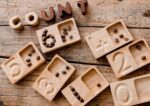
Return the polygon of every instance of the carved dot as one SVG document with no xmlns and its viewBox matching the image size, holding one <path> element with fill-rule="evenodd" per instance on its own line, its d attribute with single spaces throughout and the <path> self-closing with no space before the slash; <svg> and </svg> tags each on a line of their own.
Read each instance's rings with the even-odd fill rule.
<svg viewBox="0 0 150 106">
<path fill-rule="evenodd" d="M 44 40 L 43 45 L 47 46 L 46 45 L 46 42 Z"/>
<path fill-rule="evenodd" d="M 42 35 L 42 38 L 45 38 L 46 36 L 46 34 L 44 32 Z"/>
<path fill-rule="evenodd" d="M 30 51 L 33 53 L 35 53 L 35 50 L 33 49 Z"/>
<path fill-rule="evenodd" d="M 69 70 L 71 68 L 68 66 L 66 66 L 66 69 Z"/>
<path fill-rule="evenodd" d="M 146 60 L 146 56 L 142 56 L 142 60 Z"/>
<path fill-rule="evenodd" d="M 117 37 L 115 40 L 116 43 L 119 43 L 119 39 Z"/>
<path fill-rule="evenodd" d="M 73 94 L 77 97 L 78 95 L 79 94 L 75 91 Z"/>
<path fill-rule="evenodd" d="M 55 76 L 58 77 L 59 77 L 59 73 L 56 73 Z"/>
<path fill-rule="evenodd" d="M 73 39 L 73 38 L 72 34 L 69 38 L 69 39 Z"/>
<path fill-rule="evenodd" d="M 38 56 L 37 55 L 36 60 L 40 60 L 40 56 Z"/>
<path fill-rule="evenodd" d="M 47 39 L 50 38 L 51 35 L 47 35 L 46 37 Z"/>
<path fill-rule="evenodd" d="M 98 82 L 97 87 L 99 87 L 100 89 L 101 85 L 100 82 L 99 84 Z"/>
<path fill-rule="evenodd" d="M 43 34 L 45 34 L 46 35 L 48 31 L 46 28 L 43 32 Z"/>
<path fill-rule="evenodd" d="M 124 35 L 122 34 L 119 35 L 120 38 L 124 38 Z"/>
<path fill-rule="evenodd" d="M 67 31 L 63 31 L 63 32 L 64 35 L 68 35 L 68 32 Z"/>
<path fill-rule="evenodd" d="M 113 29 L 113 32 L 116 33 L 119 31 L 117 29 Z"/>
<path fill-rule="evenodd" d="M 147 10 L 142 14 L 146 17 L 150 17 L 150 10 Z"/>
<path fill-rule="evenodd" d="M 28 67 L 32 66 L 32 63 L 28 63 L 28 65 L 27 63 Z"/>
<path fill-rule="evenodd" d="M 66 26 L 64 29 L 63 27 L 63 31 L 66 32 L 67 30 Z"/>
<path fill-rule="evenodd" d="M 62 71 L 62 74 L 66 75 L 64 74 L 68 73 L 66 71 Z"/>
<path fill-rule="evenodd" d="M 68 30 L 71 31 L 71 26 L 68 26 Z"/>
<path fill-rule="evenodd" d="M 65 42 L 66 42 L 66 38 L 62 38 L 62 41 Z"/>
<path fill-rule="evenodd" d="M 42 37 L 42 41 L 46 43 L 46 37 Z"/>
<path fill-rule="evenodd" d="M 80 102 L 83 103 L 85 101 L 81 98 L 80 97 Z"/>
<path fill-rule="evenodd" d="M 28 56 L 32 56 L 32 53 L 29 53 Z"/>
<path fill-rule="evenodd" d="M 64 35 L 61 36 L 62 39 L 67 37 Z"/>
<path fill-rule="evenodd" d="M 26 59 L 26 62 L 30 62 L 31 60 L 30 59 Z"/>
<path fill-rule="evenodd" d="M 80 101 L 81 97 L 78 95 L 76 96 L 79 101 Z"/>
<path fill-rule="evenodd" d="M 73 93 L 75 90 L 71 85 L 70 88 Z"/>
<path fill-rule="evenodd" d="M 141 46 L 139 45 L 134 46 L 139 50 L 141 50 Z"/>
</svg>

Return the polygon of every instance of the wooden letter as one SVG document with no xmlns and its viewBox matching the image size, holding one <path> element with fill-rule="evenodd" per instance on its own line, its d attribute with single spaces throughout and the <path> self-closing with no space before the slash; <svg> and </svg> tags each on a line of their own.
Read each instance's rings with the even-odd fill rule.
<svg viewBox="0 0 150 106">
<path fill-rule="evenodd" d="M 78 8 L 79 6 L 81 10 L 83 15 L 85 15 L 87 11 L 87 8 L 88 4 L 87 0 L 80 0 L 77 2 Z"/>
<path fill-rule="evenodd" d="M 66 7 L 65 7 L 60 4 L 58 4 L 58 7 L 59 15 L 62 19 L 63 18 L 68 15 L 69 16 L 73 15 L 72 14 L 72 11 L 71 6 L 69 2 L 66 2 Z"/>
<path fill-rule="evenodd" d="M 41 15 L 42 19 L 48 22 L 54 20 L 55 18 L 55 13 L 53 7 L 49 7 L 49 11 L 50 15 L 49 17 L 44 9 L 41 10 Z"/>
</svg>

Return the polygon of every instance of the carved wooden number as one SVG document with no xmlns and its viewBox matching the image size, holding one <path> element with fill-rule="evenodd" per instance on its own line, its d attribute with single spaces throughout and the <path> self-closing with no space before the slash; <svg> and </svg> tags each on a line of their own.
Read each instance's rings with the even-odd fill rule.
<svg viewBox="0 0 150 106">
<path fill-rule="evenodd" d="M 54 88 L 55 88 L 53 84 L 54 83 L 51 83 L 48 79 L 44 78 L 42 78 L 38 80 L 39 87 L 44 89 L 46 91 L 43 91 L 47 94 L 50 94 L 54 92 Z"/>
<path fill-rule="evenodd" d="M 109 62 L 111 66 L 116 77 L 119 78 L 124 76 L 150 63 L 150 59 L 149 55 L 150 51 L 149 46 L 144 38 L 136 38 L 132 43 L 118 50 L 117 50 L 114 52 L 107 55 L 108 62 Z"/>
<path fill-rule="evenodd" d="M 127 56 L 122 52 L 116 52 L 113 57 L 113 59 L 114 63 L 118 65 L 117 69 L 116 69 L 118 73 L 120 73 L 129 69 L 130 67 L 131 69 L 131 65 L 129 61 L 128 63 L 129 58 L 128 60 L 128 56 Z"/>
</svg>

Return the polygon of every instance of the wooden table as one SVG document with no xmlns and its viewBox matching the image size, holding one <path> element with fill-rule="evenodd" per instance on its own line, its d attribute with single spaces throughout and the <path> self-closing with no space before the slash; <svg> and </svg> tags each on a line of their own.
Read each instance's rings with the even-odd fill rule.
<svg viewBox="0 0 150 106">
<path fill-rule="evenodd" d="M 24 46 L 27 42 L 32 41 L 37 45 L 40 50 L 38 41 L 35 32 L 38 29 L 52 24 L 54 23 L 47 23 L 42 20 L 39 27 L 32 28 L 26 25 L 24 31 L 15 31 L 8 26 L 8 19 L 17 14 L 23 18 L 26 13 L 33 10 L 39 13 L 39 9 L 47 8 L 49 5 L 54 7 L 56 11 L 56 15 L 57 22 L 61 21 L 58 16 L 57 4 L 62 3 L 60 4 L 65 4 L 66 1 L 69 1 L 72 7 L 73 11 L 73 17 L 75 17 L 82 39 L 82 41 L 73 45 L 66 47 L 49 54 L 49 55 L 45 56 L 49 62 L 53 56 L 53 55 L 57 53 L 63 57 L 77 68 L 76 72 L 67 83 L 66 85 L 72 81 L 76 78 L 88 68 L 91 66 L 96 66 L 109 82 L 112 82 L 117 80 L 114 75 L 110 66 L 107 61 L 105 57 L 96 61 L 93 56 L 84 39 L 84 37 L 99 29 L 100 29 L 118 19 L 123 19 L 132 35 L 137 36 L 144 36 L 150 45 L 150 13 L 144 16 L 144 13 L 150 10 L 150 0 L 88 0 L 89 2 L 88 14 L 85 16 L 81 15 L 79 8 L 77 7 L 76 0 L 0 0 L 0 59 L 0 63 Z M 32 89 L 31 85 L 36 79 L 42 71 L 46 65 L 46 64 L 37 69 L 31 74 L 29 75 L 17 85 L 12 85 L 9 81 L 5 74 L 4 74 L 0 68 L 0 100 L 4 105 L 11 106 L 71 106 L 61 93 L 57 95 L 53 102 L 49 102 L 34 90 Z M 108 88 L 92 100 L 87 106 L 113 106 L 113 101 L 109 86 Z M 148 64 L 147 66 L 132 73 L 123 78 L 124 79 L 130 78 L 136 76 L 142 75 L 150 72 L 150 67 Z M 143 104 L 143 106 L 148 105 L 150 104 L 146 103 L 148 104 Z"/>
</svg>

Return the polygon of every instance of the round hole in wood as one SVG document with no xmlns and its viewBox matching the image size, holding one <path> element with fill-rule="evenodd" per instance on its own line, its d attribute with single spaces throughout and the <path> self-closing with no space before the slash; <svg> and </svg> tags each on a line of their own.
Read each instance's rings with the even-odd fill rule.
<svg viewBox="0 0 150 106">
<path fill-rule="evenodd" d="M 142 60 L 146 60 L 146 56 L 142 56 Z"/>
<path fill-rule="evenodd" d="M 34 20 L 34 16 L 32 15 L 30 15 L 29 18 L 30 21 L 33 21 Z"/>
<path fill-rule="evenodd" d="M 97 87 L 99 87 L 100 89 L 101 85 L 100 82 L 99 84 L 98 82 Z"/>
<path fill-rule="evenodd" d="M 13 24 L 16 25 L 20 23 L 20 20 L 21 19 L 17 18 L 13 20 Z"/>
<path fill-rule="evenodd" d="M 113 28 L 113 32 L 116 33 L 119 31 L 115 28 L 114 30 Z"/>
</svg>

